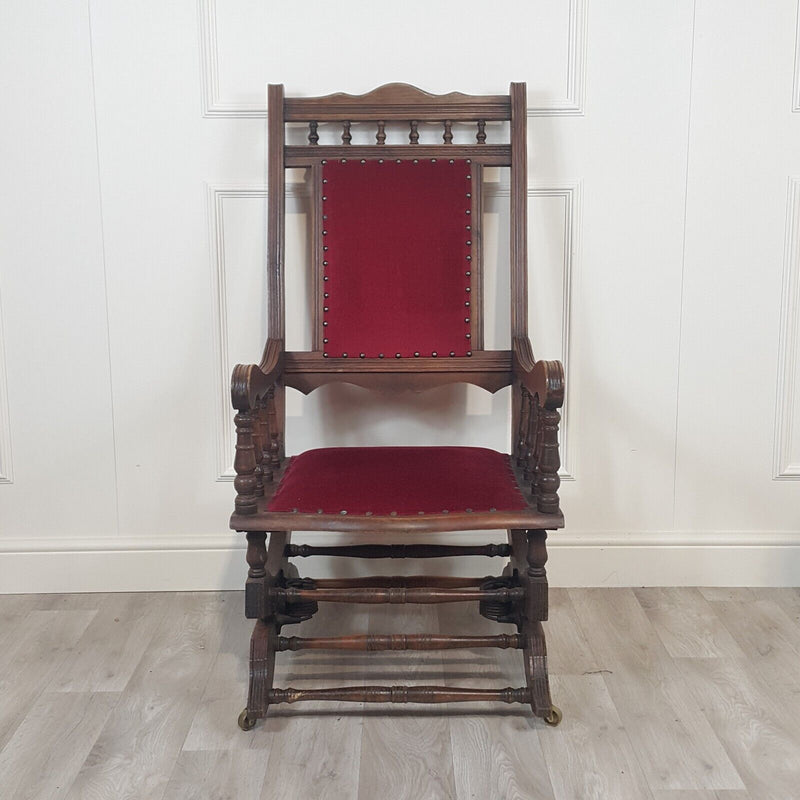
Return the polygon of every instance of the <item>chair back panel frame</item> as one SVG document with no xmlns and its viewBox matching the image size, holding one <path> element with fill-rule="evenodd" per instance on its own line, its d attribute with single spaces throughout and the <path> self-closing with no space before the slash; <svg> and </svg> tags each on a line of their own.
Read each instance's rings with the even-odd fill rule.
<svg viewBox="0 0 800 800">
<path fill-rule="evenodd" d="M 468 382 L 494 392 L 512 382 L 512 352 L 483 350 L 483 281 L 482 222 L 483 167 L 488 166 L 510 167 L 510 202 L 511 337 L 527 336 L 526 261 L 527 195 L 525 83 L 512 83 L 509 95 L 466 95 L 456 92 L 437 96 L 404 84 L 390 84 L 360 96 L 341 94 L 308 98 L 285 98 L 282 84 L 268 86 L 268 332 L 271 339 L 285 340 L 285 169 L 303 167 L 309 170 L 312 189 L 311 239 L 312 246 L 313 351 L 286 353 L 284 383 L 306 393 L 332 381 L 344 381 L 371 388 L 421 389 L 452 382 Z M 471 213 L 472 221 L 471 270 L 472 297 L 470 310 L 471 356 L 464 357 L 362 359 L 323 357 L 322 310 L 324 305 L 322 231 L 322 167 L 330 159 L 431 159 L 465 159 L 472 162 Z M 376 124 L 376 145 L 350 145 L 350 125 L 352 121 Z M 409 125 L 409 145 L 385 144 L 384 122 L 403 120 Z M 486 144 L 485 121 L 510 121 L 510 144 Z M 334 121 L 342 125 L 342 145 L 318 144 L 317 123 Z M 442 123 L 444 129 L 443 144 L 419 143 L 418 121 Z M 452 144 L 452 122 L 473 122 L 477 127 L 476 144 Z M 285 124 L 300 121 L 309 125 L 308 145 L 286 145 Z"/>
</svg>

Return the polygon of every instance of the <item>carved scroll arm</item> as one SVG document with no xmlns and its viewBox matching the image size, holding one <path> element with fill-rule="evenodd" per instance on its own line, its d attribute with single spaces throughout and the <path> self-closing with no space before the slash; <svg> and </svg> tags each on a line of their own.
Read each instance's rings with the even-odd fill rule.
<svg viewBox="0 0 800 800">
<path fill-rule="evenodd" d="M 560 361 L 535 361 L 529 339 L 518 337 L 513 340 L 513 370 L 515 378 L 529 391 L 532 396 L 538 397 L 538 403 L 540 407 L 550 410 L 558 409 L 563 405 L 565 385 L 564 368 Z"/>
<path fill-rule="evenodd" d="M 234 409 L 243 412 L 253 411 L 257 408 L 259 403 L 282 376 L 284 364 L 284 344 L 282 340 L 276 339 L 268 339 L 261 361 L 258 365 L 235 365 L 231 381 L 231 398 Z"/>
</svg>

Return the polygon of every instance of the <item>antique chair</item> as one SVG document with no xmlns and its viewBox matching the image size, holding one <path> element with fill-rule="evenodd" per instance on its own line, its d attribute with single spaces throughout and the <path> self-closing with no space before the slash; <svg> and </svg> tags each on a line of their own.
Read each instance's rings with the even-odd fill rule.
<svg viewBox="0 0 800 800">
<path fill-rule="evenodd" d="M 281 84 L 268 87 L 268 337 L 261 364 L 234 367 L 231 392 L 236 415 L 235 510 L 229 525 L 247 536 L 246 616 L 256 620 L 251 642 L 249 696 L 238 725 L 248 731 L 272 704 L 312 700 L 432 703 L 484 700 L 530 704 L 533 714 L 556 726 L 562 714 L 551 702 L 542 620 L 547 620 L 546 531 L 564 526 L 559 506 L 558 410 L 564 398 L 564 369 L 558 361 L 535 361 L 527 335 L 526 258 L 526 86 L 512 82 L 509 95 L 473 96 L 457 93 L 435 96 L 405 84 L 389 84 L 362 96 L 342 94 L 311 98 L 285 98 Z M 284 391 L 287 386 L 306 393 L 335 380 L 380 390 L 425 389 L 455 382 L 474 384 L 492 393 L 510 384 L 513 392 L 510 455 L 474 447 L 362 447 L 316 449 L 284 458 Z M 501 689 L 434 686 L 352 686 L 301 690 L 272 687 L 276 652 L 301 649 L 422 650 L 477 647 L 517 648 L 523 652 L 525 686 Z M 483 617 L 516 625 L 518 633 L 492 636 L 372 635 L 317 638 L 282 637 L 282 626 L 311 618 L 320 603 L 440 603 L 476 601 Z M 510 167 L 510 221 L 511 351 L 483 350 L 481 280 L 482 171 L 487 166 Z M 285 169 L 306 168 L 312 188 L 313 348 L 309 353 L 284 350 L 284 225 Z M 302 579 L 290 558 L 318 555 L 364 557 L 508 556 L 502 575 L 488 579 L 412 576 L 402 578 Z M 395 539 L 409 532 L 446 532 L 507 529 L 509 543 L 474 546 L 369 543 L 325 547 L 290 544 L 291 530 L 359 533 Z M 509 121 L 510 143 L 487 144 L 486 121 Z M 353 122 L 373 125 L 375 144 L 351 144 Z M 420 142 L 419 122 L 440 124 L 443 142 L 429 145 Z M 287 122 L 307 125 L 307 145 L 286 145 Z M 477 127 L 474 144 L 454 144 L 453 129 L 466 122 Z M 320 144 L 319 123 L 337 123 L 342 144 Z M 387 144 L 387 131 L 403 122 L 409 144 Z"/>
</svg>

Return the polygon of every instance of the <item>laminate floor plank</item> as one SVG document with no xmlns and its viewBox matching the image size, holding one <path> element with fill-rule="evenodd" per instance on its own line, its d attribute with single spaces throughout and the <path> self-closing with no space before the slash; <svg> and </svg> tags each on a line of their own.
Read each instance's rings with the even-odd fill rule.
<svg viewBox="0 0 800 800">
<path fill-rule="evenodd" d="M 119 692 L 124 689 L 150 642 L 171 598 L 167 593 L 121 593 L 110 595 L 104 602 L 49 688 L 58 691 L 86 691 Z"/>
<path fill-rule="evenodd" d="M 370 704 L 363 723 L 359 779 L 358 800 L 392 797 L 397 800 L 450 800 L 456 797 L 449 725 L 439 706 L 417 705 L 408 710 Z M 390 658 L 385 658 L 379 677 L 372 682 L 383 685 L 414 683 L 423 684 L 441 684 L 445 677 L 440 651 L 392 652 Z M 435 605 L 377 605 L 370 608 L 369 633 L 416 632 L 439 633 L 438 616 Z"/>
<path fill-rule="evenodd" d="M 270 707 L 267 718 L 257 724 L 273 736 L 262 794 L 263 800 L 353 800 L 357 797 L 362 740 L 363 704 L 355 703 L 310 701 L 296 704 L 280 704 Z M 372 654 L 342 651 L 305 650 L 279 653 L 276 660 L 275 687 L 314 688 L 363 684 Z M 369 621 L 369 606 L 346 606 L 324 603 L 311 620 L 296 625 L 284 626 L 280 635 L 307 637 L 367 633 Z"/>
<path fill-rule="evenodd" d="M 224 750 L 220 751 L 184 751 L 179 754 L 164 796 L 170 800 L 259 800 L 267 764 L 262 750 Z"/>
<path fill-rule="evenodd" d="M 563 800 L 652 800 L 652 794 L 638 757 L 600 674 L 581 676 L 553 676 L 550 689 L 557 698 L 564 715 L 562 723 L 556 728 L 542 727 L 538 733 L 556 799 Z"/>
<path fill-rule="evenodd" d="M 725 626 L 715 613 L 711 605 L 697 589 L 682 588 L 646 588 L 633 590 L 644 610 L 670 657 L 742 657 L 743 653 Z"/>
<path fill-rule="evenodd" d="M 741 789 L 745 788 L 731 760 L 706 719 L 698 714 L 678 668 L 666 650 L 632 590 L 577 589 L 569 591 L 586 637 L 605 670 L 603 677 L 620 718 L 628 733 L 651 789 Z"/>
<path fill-rule="evenodd" d="M 736 766 L 751 797 L 757 800 L 798 800 L 800 794 L 800 725 L 796 708 L 787 708 L 770 694 L 768 685 L 756 677 L 756 673 L 748 663 L 735 659 L 679 659 L 678 663 L 697 705 L 710 722 Z"/>
<path fill-rule="evenodd" d="M 32 705 L 23 721 L 0 754 L 0 790 L 3 800 L 62 800 L 91 749 L 119 695 L 115 693 L 70 693 L 44 692 Z"/>
<path fill-rule="evenodd" d="M 492 703 L 451 704 L 443 710 L 449 723 L 456 792 L 459 799 L 501 797 L 505 800 L 554 800 L 554 795 L 538 732 L 544 723 L 534 719 L 528 705 Z M 477 648 L 470 650 L 443 651 L 444 683 L 449 686 L 468 685 L 481 687 L 526 685 L 521 651 Z M 463 609 L 451 603 L 439 606 L 439 623 L 441 631 L 452 634 L 469 631 L 470 635 L 491 635 L 516 632 L 515 626 L 499 624 L 478 615 L 474 604 Z"/>
<path fill-rule="evenodd" d="M 757 591 L 757 599 L 771 601 L 779 605 L 796 624 L 800 627 L 800 588 L 759 588 Z"/>
<path fill-rule="evenodd" d="M 134 800 L 161 800 L 201 697 L 224 632 L 233 616 L 241 612 L 220 593 L 184 593 L 173 596 L 148 647 L 66 796 L 71 800 Z"/>
<path fill-rule="evenodd" d="M 769 600 L 758 600 L 750 603 L 730 602 L 714 603 L 717 615 L 736 640 L 747 659 L 755 666 L 759 674 L 787 697 L 800 701 L 800 683 L 798 679 L 800 660 L 800 629 L 781 606 Z"/>
<path fill-rule="evenodd" d="M 96 611 L 47 611 L 35 610 L 28 614 L 16 640 L 10 645 L 7 651 L 0 653 L 0 750 L 3 749 L 38 697 L 46 688 L 57 674 L 64 661 L 95 615 Z"/>
<path fill-rule="evenodd" d="M 701 593 L 706 600 L 712 602 L 730 600 L 734 601 L 747 602 L 757 599 L 755 589 L 747 587 L 699 587 L 698 591 Z"/>
<path fill-rule="evenodd" d="M 746 791 L 740 790 L 721 790 L 717 791 L 701 790 L 667 790 L 654 792 L 654 800 L 750 800 L 750 796 Z"/>
<path fill-rule="evenodd" d="M 544 625 L 546 635 L 549 669 L 551 675 L 571 675 L 600 674 L 602 669 L 582 630 L 568 590 L 555 588 L 549 591 L 549 620 Z"/>
</svg>

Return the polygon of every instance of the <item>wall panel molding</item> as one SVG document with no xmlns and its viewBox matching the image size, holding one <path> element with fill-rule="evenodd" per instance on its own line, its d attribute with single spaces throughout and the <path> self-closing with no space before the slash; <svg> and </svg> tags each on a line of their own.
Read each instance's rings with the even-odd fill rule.
<svg viewBox="0 0 800 800">
<path fill-rule="evenodd" d="M 219 51 L 216 0 L 198 0 L 198 25 L 200 56 L 202 115 L 206 118 L 265 118 L 267 113 L 264 90 L 261 96 L 246 100 L 233 100 L 222 97 L 220 91 Z M 568 53 L 565 68 L 564 97 L 553 99 L 527 108 L 527 112 L 530 117 L 561 115 L 584 116 L 585 94 L 585 79 L 587 40 L 587 0 L 569 0 Z"/>
<path fill-rule="evenodd" d="M 5 360 L 5 341 L 3 329 L 2 298 L 0 295 L 0 484 L 13 484 L 13 472 L 11 446 L 11 436 L 7 381 L 7 372 Z"/>
<path fill-rule="evenodd" d="M 792 443 L 799 438 L 796 429 L 800 422 L 795 412 L 800 401 L 800 389 L 797 385 L 798 361 L 800 354 L 800 176 L 789 177 L 787 201 L 786 234 L 783 269 L 782 302 L 780 323 L 774 458 L 774 480 L 800 480 L 800 452 L 792 452 Z"/>
<path fill-rule="evenodd" d="M 796 19 L 795 47 L 792 104 L 792 112 L 796 113 L 800 113 L 800 0 L 798 0 Z"/>
</svg>

